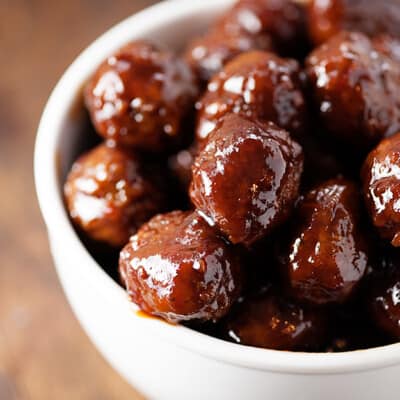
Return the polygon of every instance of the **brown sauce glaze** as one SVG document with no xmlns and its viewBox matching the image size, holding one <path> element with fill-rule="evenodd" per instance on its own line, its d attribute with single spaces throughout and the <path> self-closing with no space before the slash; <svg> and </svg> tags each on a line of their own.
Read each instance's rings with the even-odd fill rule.
<svg viewBox="0 0 400 400">
<path fill-rule="evenodd" d="M 272 53 L 253 51 L 239 56 L 226 65 L 223 70 L 210 81 L 207 90 L 196 106 L 198 110 L 198 119 L 196 131 L 197 140 L 202 143 L 214 128 L 219 119 L 228 113 L 235 113 L 250 118 L 271 121 L 295 135 L 301 136 L 305 129 L 306 121 L 306 106 L 302 91 L 300 79 L 300 66 L 295 60 L 280 58 Z"/>
<path fill-rule="evenodd" d="M 266 123 L 251 121 L 235 114 L 229 114 L 220 120 L 204 148 L 196 157 L 193 167 L 193 178 L 190 189 L 192 203 L 221 230 L 232 243 L 241 243 L 249 245 L 262 238 L 287 219 L 297 198 L 303 163 L 302 148 L 292 140 L 287 132 L 270 122 Z"/>
<path fill-rule="evenodd" d="M 120 256 L 120 271 L 131 299 L 143 310 L 149 314 L 159 316 L 171 322 L 198 320 L 203 321 L 216 320 L 225 315 L 240 293 L 241 283 L 241 269 L 239 255 L 233 246 L 222 238 L 197 213 L 176 211 L 166 214 L 158 215 L 144 225 L 123 249 Z"/>
<path fill-rule="evenodd" d="M 85 94 L 85 101 L 95 128 L 100 135 L 117 143 L 148 151 L 158 152 L 167 149 L 178 142 L 182 134 L 184 121 L 191 110 L 198 90 L 195 79 L 190 69 L 186 64 L 171 53 L 160 49 L 149 43 L 140 41 L 130 43 L 111 56 L 101 64 L 86 87 Z"/>
</svg>

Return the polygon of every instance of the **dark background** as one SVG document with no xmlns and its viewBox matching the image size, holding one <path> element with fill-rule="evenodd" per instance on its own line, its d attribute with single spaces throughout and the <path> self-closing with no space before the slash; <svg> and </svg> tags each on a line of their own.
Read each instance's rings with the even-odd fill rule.
<svg viewBox="0 0 400 400">
<path fill-rule="evenodd" d="M 34 190 L 32 161 L 34 140 L 40 115 L 47 98 L 63 71 L 82 50 L 101 33 L 123 18 L 156 1 L 149 0 L 0 0 L 0 400 L 7 400 L 81 400 L 137 400 L 143 398 L 116 374 L 95 350 L 76 321 L 65 299 L 54 271 L 49 253 L 45 229 L 39 213 Z"/>
</svg>

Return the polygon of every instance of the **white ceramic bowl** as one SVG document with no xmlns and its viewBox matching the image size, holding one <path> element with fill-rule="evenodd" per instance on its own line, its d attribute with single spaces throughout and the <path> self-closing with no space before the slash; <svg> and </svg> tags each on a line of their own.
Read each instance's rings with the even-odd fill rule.
<svg viewBox="0 0 400 400">
<path fill-rule="evenodd" d="M 210 337 L 180 326 L 173 326 L 158 320 L 138 316 L 124 291 L 105 273 L 89 254 L 74 231 L 63 205 L 62 185 L 66 172 L 72 161 L 79 153 L 83 132 L 82 123 L 84 116 L 81 93 L 82 87 L 99 63 L 120 46 L 133 39 L 147 38 L 156 40 L 178 50 L 192 36 L 205 28 L 208 23 L 231 4 L 233 0 L 173 0 L 163 2 L 127 19 L 103 35 L 81 54 L 65 73 L 51 95 L 40 122 L 35 151 L 35 179 L 41 210 L 46 223 L 52 252 L 59 276 L 71 305 L 86 332 L 107 360 L 130 382 L 151 399 L 190 400 L 219 399 L 240 400 L 247 399 L 290 400 L 358 400 L 398 400 L 400 396 L 400 344 L 367 350 L 334 354 L 313 354 L 276 351 L 241 346 Z"/>
</svg>

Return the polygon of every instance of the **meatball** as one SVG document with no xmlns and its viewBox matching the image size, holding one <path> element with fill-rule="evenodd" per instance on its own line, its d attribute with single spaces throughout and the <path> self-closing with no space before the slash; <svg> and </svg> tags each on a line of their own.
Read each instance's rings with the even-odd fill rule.
<svg viewBox="0 0 400 400">
<path fill-rule="evenodd" d="M 306 48 L 306 35 L 305 12 L 304 8 L 290 0 L 240 0 L 230 10 L 214 23 L 208 33 L 199 38 L 195 38 L 189 45 L 185 53 L 185 58 L 203 82 L 207 82 L 217 73 L 221 70 L 226 63 L 241 53 L 252 50 L 275 50 L 284 55 L 297 55 Z"/>
<path fill-rule="evenodd" d="M 100 135 L 117 143 L 148 151 L 162 151 L 178 141 L 182 131 L 182 126 L 186 117 L 192 108 L 197 91 L 195 79 L 189 67 L 183 62 L 167 51 L 161 50 L 148 43 L 139 41 L 130 43 L 111 56 L 100 65 L 87 86 L 85 92 L 85 101 L 95 128 Z"/>
<path fill-rule="evenodd" d="M 251 121 L 236 114 L 226 114 L 217 124 L 205 147 L 200 152 L 193 165 L 193 178 L 190 189 L 190 194 L 193 204 L 234 243 L 249 245 L 268 234 L 277 226 L 286 220 L 297 197 L 303 165 L 302 148 L 291 139 L 288 133 L 270 122 Z"/>
<path fill-rule="evenodd" d="M 280 350 L 317 350 L 326 339 L 326 321 L 321 311 L 314 310 L 302 305 L 297 304 L 269 290 L 262 294 L 247 299 L 240 303 L 235 311 L 229 315 L 222 328 L 223 334 L 226 338 L 240 344 Z"/>
<path fill-rule="evenodd" d="M 171 322 L 188 321 L 195 320 L 200 321 L 217 320 L 226 314 L 240 293 L 241 283 L 241 269 L 239 256 L 237 250 L 225 240 L 196 213 L 177 211 L 156 216 L 143 226 L 120 253 L 120 270 L 131 298 L 143 311 L 163 318 Z"/>
<path fill-rule="evenodd" d="M 400 37 L 400 3 L 396 0 L 373 1 L 369 0 L 312 0 L 309 9 L 309 33 L 314 43 L 318 45 L 324 42 L 342 30 L 359 31 L 372 37 L 382 33 L 387 33 L 395 36 Z"/>
<path fill-rule="evenodd" d="M 256 49 L 265 50 L 272 50 L 271 38 L 267 35 L 263 35 L 254 37 L 248 34 L 242 33 L 234 35 L 229 34 L 220 29 L 214 29 L 205 35 L 194 39 L 189 45 L 185 52 L 184 58 L 191 67 L 202 84 L 205 86 L 210 79 L 216 74 L 221 71 L 225 64 L 241 53 Z"/>
<path fill-rule="evenodd" d="M 337 179 L 328 181 L 308 192 L 298 205 L 293 220 L 293 228 L 289 236 L 288 245 L 283 254 L 281 261 L 284 274 L 288 282 L 290 294 L 299 299 L 319 304 L 345 301 L 352 295 L 367 269 L 368 264 L 367 241 L 361 225 L 360 196 L 356 185 L 343 179 Z"/>
<path fill-rule="evenodd" d="M 383 137 L 393 135 L 400 127 L 400 64 L 394 61 L 376 48 L 372 42 L 363 34 L 343 32 L 334 37 L 310 54 L 306 62 L 308 74 L 315 105 L 318 110 L 325 127 L 332 135 L 359 148 L 367 148 L 376 143 Z"/>
<path fill-rule="evenodd" d="M 305 50 L 307 41 L 306 12 L 305 7 L 292 0 L 239 0 L 230 11 L 220 19 L 219 26 L 224 28 L 225 31 L 231 35 L 243 33 L 253 36 L 269 35 L 272 41 L 273 48 L 280 54 L 286 56 L 292 56 L 301 54 Z"/>
<path fill-rule="evenodd" d="M 382 141 L 368 156 L 363 166 L 361 174 L 362 176 L 365 201 L 374 226 L 376 227 L 383 238 L 390 240 L 393 246 L 400 247 L 400 139 L 400 133 Z"/>
<path fill-rule="evenodd" d="M 215 126 L 218 120 L 227 113 L 232 112 L 254 119 L 269 120 L 293 134 L 300 135 L 304 131 L 306 115 L 306 106 L 301 87 L 299 76 L 300 70 L 299 65 L 295 60 L 283 59 L 271 53 L 258 51 L 254 51 L 240 55 L 226 65 L 224 69 L 211 80 L 205 93 L 197 105 L 198 113 L 198 122 L 196 130 L 196 135 L 199 142 L 204 141 Z"/>
<path fill-rule="evenodd" d="M 71 218 L 76 225 L 91 238 L 116 247 L 121 247 L 127 243 L 130 237 L 140 226 L 154 215 L 165 210 L 167 199 L 164 184 L 160 182 L 161 176 L 159 171 L 145 169 L 141 160 L 136 154 L 131 151 L 101 144 L 80 157 L 73 165 L 65 183 L 64 189 L 66 204 Z"/>
</svg>

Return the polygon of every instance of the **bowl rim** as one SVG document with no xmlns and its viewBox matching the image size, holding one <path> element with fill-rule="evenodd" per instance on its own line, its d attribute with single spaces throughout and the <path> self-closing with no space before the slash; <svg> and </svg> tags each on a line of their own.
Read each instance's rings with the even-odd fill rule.
<svg viewBox="0 0 400 400">
<path fill-rule="evenodd" d="M 43 112 L 39 125 L 36 139 L 34 157 L 34 171 L 36 190 L 40 208 L 50 239 L 58 239 L 83 262 L 76 271 L 91 285 L 95 285 L 108 299 L 132 310 L 132 306 L 123 288 L 111 279 L 91 256 L 81 242 L 73 228 L 65 209 L 58 176 L 58 163 L 59 141 L 62 136 L 62 125 L 84 83 L 101 61 L 118 48 L 132 39 L 146 37 L 150 26 L 152 30 L 167 26 L 171 26 L 189 17 L 195 17 L 197 13 L 215 15 L 228 7 L 235 0 L 167 0 L 154 5 L 125 19 L 103 34 L 81 53 L 67 69 L 52 92 Z M 253 369 L 294 374 L 338 374 L 364 371 L 392 366 L 400 363 L 400 343 L 375 348 L 339 353 L 312 353 L 292 352 L 264 349 L 230 343 L 195 331 L 183 326 L 174 326 L 154 318 L 144 318 L 132 312 L 132 321 L 172 343 L 185 349 L 222 362 Z"/>
</svg>

